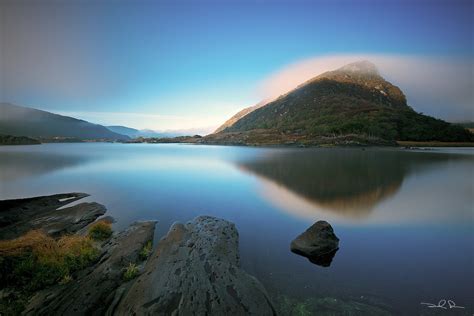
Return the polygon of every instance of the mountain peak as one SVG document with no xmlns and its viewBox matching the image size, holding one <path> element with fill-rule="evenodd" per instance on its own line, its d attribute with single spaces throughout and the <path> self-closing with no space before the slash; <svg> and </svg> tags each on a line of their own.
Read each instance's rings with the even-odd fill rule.
<svg viewBox="0 0 474 316">
<path fill-rule="evenodd" d="M 380 76 L 380 74 L 376 66 L 372 62 L 365 60 L 361 60 L 363 61 L 359 61 L 348 64 L 336 70 L 339 72 L 358 73 L 358 74 L 373 75 Z"/>
</svg>

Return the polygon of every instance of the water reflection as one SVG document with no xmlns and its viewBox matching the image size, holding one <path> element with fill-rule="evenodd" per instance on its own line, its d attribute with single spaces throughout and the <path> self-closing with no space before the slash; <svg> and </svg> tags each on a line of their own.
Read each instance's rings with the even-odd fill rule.
<svg viewBox="0 0 474 316">
<path fill-rule="evenodd" d="M 319 266 L 325 267 L 329 267 L 331 264 L 339 248 L 320 256 L 308 257 L 308 260 L 313 263 Z"/>
<path fill-rule="evenodd" d="M 275 205 L 301 217 L 309 217 L 319 212 L 330 212 L 348 218 L 359 219 L 368 217 L 376 206 L 383 201 L 395 195 L 400 189 L 406 177 L 415 171 L 421 173 L 453 161 L 472 159 L 470 155 L 429 153 L 425 152 L 411 152 L 396 150 L 387 150 L 323 149 L 323 150 L 289 151 L 275 151 L 258 159 L 237 163 L 240 168 L 257 176 L 262 184 L 261 194 Z"/>
<path fill-rule="evenodd" d="M 0 182 L 5 183 L 23 178 L 28 178 L 52 172 L 56 170 L 64 169 L 83 164 L 89 160 L 91 160 L 85 156 L 77 155 L 69 155 L 58 153 L 30 152 L 13 151 L 11 152 L 6 151 L 4 152 L 0 152 Z"/>
</svg>

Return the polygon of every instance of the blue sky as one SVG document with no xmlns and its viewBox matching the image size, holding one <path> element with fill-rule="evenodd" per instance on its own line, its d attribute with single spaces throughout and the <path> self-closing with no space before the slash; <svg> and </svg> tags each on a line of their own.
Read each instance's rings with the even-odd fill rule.
<svg viewBox="0 0 474 316">
<path fill-rule="evenodd" d="M 106 124 L 122 124 L 139 128 L 169 129 L 202 128 L 215 126 L 243 107 L 252 105 L 264 97 L 258 87 L 270 77 L 289 65 L 320 56 L 374 54 L 383 55 L 414 56 L 420 59 L 439 58 L 454 63 L 461 61 L 472 68 L 473 48 L 473 1 L 201 1 L 74 1 L 1 1 L 0 54 L 2 100 L 75 116 Z M 417 102 L 431 114 L 452 119 L 461 119 L 465 111 L 451 111 L 449 107 L 430 113 L 429 107 L 416 97 Z M 466 78 L 472 86 L 472 74 Z M 459 118 L 450 114 L 459 112 Z"/>
</svg>

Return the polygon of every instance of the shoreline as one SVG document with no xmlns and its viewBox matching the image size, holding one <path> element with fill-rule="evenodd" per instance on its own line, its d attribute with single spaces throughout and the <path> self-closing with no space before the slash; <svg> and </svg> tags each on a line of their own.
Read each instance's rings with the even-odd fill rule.
<svg viewBox="0 0 474 316">
<path fill-rule="evenodd" d="M 397 144 L 401 147 L 421 147 L 425 148 L 430 147 L 464 147 L 469 148 L 469 147 L 473 148 L 474 146 L 474 142 L 448 142 L 430 141 L 426 142 L 420 141 L 421 142 L 415 141 L 397 141 Z"/>
<path fill-rule="evenodd" d="M 4 255 L 2 268 L 11 272 L 2 276 L 0 303 L 0 315 L 66 315 L 71 313 L 79 315 L 99 314 L 110 315 L 174 314 L 245 315 L 291 315 L 302 309 L 312 314 L 335 312 L 341 314 L 392 315 L 395 308 L 388 302 L 345 294 L 338 296 L 321 295 L 316 297 L 306 298 L 268 291 L 260 281 L 242 268 L 239 246 L 239 233 L 234 223 L 218 217 L 202 215 L 183 223 L 175 222 L 155 245 L 153 239 L 157 220 L 133 222 L 123 230 L 114 231 L 111 226 L 113 218 L 105 215 L 106 207 L 93 201 L 69 205 L 90 195 L 83 193 L 61 193 L 51 195 L 30 197 L 0 201 L 3 211 L 0 217 L 8 225 L 0 229 L 0 254 Z M 314 262 L 312 256 L 309 261 L 324 267 L 329 266 L 335 252 L 322 261 Z M 304 235 L 298 240 L 325 245 L 323 241 Z M 32 269 L 32 273 L 15 267 L 27 264 Z M 53 256 L 56 260 L 47 260 L 46 254 Z"/>
<path fill-rule="evenodd" d="M 393 145 L 377 144 L 361 144 L 357 143 L 341 144 L 332 144 L 328 143 L 324 144 L 304 144 L 298 143 L 284 144 L 278 144 L 264 143 L 260 144 L 226 143 L 214 143 L 186 141 L 171 141 L 168 139 L 165 141 L 136 141 L 124 142 L 102 141 L 55 142 L 49 142 L 26 144 L 0 144 L 0 147 L 23 146 L 50 144 L 88 144 L 92 143 L 117 144 L 173 144 L 196 145 L 230 146 L 262 148 L 372 148 L 376 147 L 389 148 L 414 149 L 419 148 L 474 148 L 474 142 L 461 142 L 417 141 L 394 141 L 397 143 Z"/>
</svg>

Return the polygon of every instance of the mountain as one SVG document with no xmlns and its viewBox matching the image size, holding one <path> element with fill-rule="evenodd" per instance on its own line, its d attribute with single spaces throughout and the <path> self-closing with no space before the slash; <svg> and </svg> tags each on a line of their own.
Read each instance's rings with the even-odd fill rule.
<svg viewBox="0 0 474 316">
<path fill-rule="evenodd" d="M 140 130 L 124 126 L 107 126 L 107 128 L 113 132 L 125 135 L 131 138 L 137 138 L 141 137 L 145 138 L 156 137 L 165 137 L 166 133 L 163 133 L 149 129 L 144 129 Z"/>
<path fill-rule="evenodd" d="M 269 102 L 268 100 L 263 100 L 255 105 L 245 108 L 237 113 L 228 120 L 218 128 L 216 129 L 214 133 L 218 133 L 231 126 L 243 117 L 257 109 L 261 108 Z"/>
<path fill-rule="evenodd" d="M 295 141 L 305 143 L 317 142 L 321 138 L 354 137 L 367 140 L 375 139 L 388 140 L 433 141 L 473 141 L 473 136 L 464 128 L 415 112 L 407 103 L 406 97 L 398 87 L 385 80 L 380 74 L 375 65 L 368 61 L 359 61 L 335 70 L 324 73 L 304 83 L 288 93 L 245 115 L 232 124 L 210 138 L 210 141 L 228 138 L 240 138 L 244 137 L 258 139 L 255 135 L 261 135 L 267 139 L 279 139 L 275 142 L 290 142 Z"/>
<path fill-rule="evenodd" d="M 139 130 L 132 128 L 124 126 L 107 126 L 108 129 L 114 132 L 125 135 L 129 136 L 131 138 L 164 138 L 177 137 L 191 135 L 202 134 L 206 134 L 210 131 L 206 128 L 180 129 L 182 130 L 157 130 L 145 129 Z"/>
<path fill-rule="evenodd" d="M 23 136 L 46 139 L 57 138 L 71 138 L 81 140 L 96 140 L 100 139 L 109 140 L 125 140 L 130 138 L 124 135 L 113 132 L 101 125 L 94 124 L 81 120 L 66 116 L 59 115 L 44 111 L 26 107 L 5 103 L 0 103 L 0 134 L 6 134 L 16 136 Z"/>
<path fill-rule="evenodd" d="M 116 133 L 128 136 L 131 138 L 141 137 L 140 136 L 141 131 L 136 129 L 124 126 L 106 126 L 106 128 L 115 133 Z"/>
</svg>

